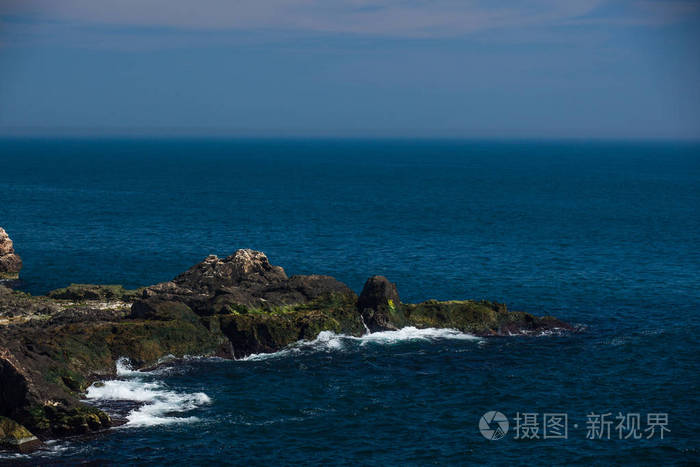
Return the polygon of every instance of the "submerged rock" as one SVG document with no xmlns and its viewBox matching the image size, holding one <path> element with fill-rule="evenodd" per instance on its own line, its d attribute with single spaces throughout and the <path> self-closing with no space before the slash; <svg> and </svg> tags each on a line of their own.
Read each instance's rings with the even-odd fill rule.
<svg viewBox="0 0 700 467">
<path fill-rule="evenodd" d="M 13 243 L 6 231 L 0 226 L 0 279 L 17 279 L 22 266 L 22 261 L 19 255 L 16 254 L 14 248 Z"/>
</svg>

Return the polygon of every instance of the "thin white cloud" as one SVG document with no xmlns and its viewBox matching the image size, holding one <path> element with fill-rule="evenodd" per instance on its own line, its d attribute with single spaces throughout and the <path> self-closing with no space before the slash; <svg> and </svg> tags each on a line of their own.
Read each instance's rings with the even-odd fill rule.
<svg viewBox="0 0 700 467">
<path fill-rule="evenodd" d="M 553 24 L 590 14 L 603 0 L 540 0 L 501 2 L 474 0 L 211 0 L 131 0 L 106 1 L 84 0 L 28 0 L 17 2 L 0 0 L 0 14 L 29 15 L 39 21 L 62 21 L 92 24 L 97 23 L 123 26 L 160 27 L 202 30 L 242 30 L 265 29 L 418 37 L 439 37 L 457 35 L 494 28 Z"/>
</svg>

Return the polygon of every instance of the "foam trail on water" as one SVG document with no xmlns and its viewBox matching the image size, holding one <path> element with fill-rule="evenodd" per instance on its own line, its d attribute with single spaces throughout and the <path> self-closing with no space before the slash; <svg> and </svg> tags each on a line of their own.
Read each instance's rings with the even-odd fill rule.
<svg viewBox="0 0 700 467">
<path fill-rule="evenodd" d="M 182 393 L 168 389 L 163 383 L 156 381 L 144 381 L 143 376 L 149 376 L 147 372 L 133 370 L 126 359 L 120 358 L 117 362 L 117 374 L 125 379 L 111 380 L 92 385 L 87 390 L 86 395 L 87 399 L 97 401 L 131 401 L 143 403 L 140 407 L 131 411 L 127 416 L 127 426 L 147 426 L 194 422 L 198 421 L 198 417 L 180 417 L 168 415 L 174 413 L 184 413 L 210 403 L 211 399 L 204 393 Z"/>
<path fill-rule="evenodd" d="M 328 331 L 320 332 L 316 339 L 309 341 L 299 341 L 277 352 L 271 353 L 252 354 L 239 360 L 246 361 L 256 361 L 295 355 L 305 352 L 323 351 L 327 352 L 346 349 L 346 344 L 353 342 L 357 343 L 361 346 L 372 344 L 390 345 L 410 341 L 432 341 L 444 339 L 470 341 L 483 341 L 481 338 L 452 329 L 446 329 L 430 328 L 420 329 L 413 327 L 407 327 L 394 331 L 385 331 L 366 334 L 360 337 L 338 334 Z"/>
</svg>

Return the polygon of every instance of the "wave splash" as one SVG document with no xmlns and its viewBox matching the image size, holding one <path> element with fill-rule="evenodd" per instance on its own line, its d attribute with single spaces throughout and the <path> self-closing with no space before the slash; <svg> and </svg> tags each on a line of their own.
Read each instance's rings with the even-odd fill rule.
<svg viewBox="0 0 700 467">
<path fill-rule="evenodd" d="M 420 329 L 413 327 L 405 327 L 399 330 L 370 333 L 357 337 L 341 334 L 337 334 L 331 331 L 322 331 L 314 340 L 297 342 L 277 352 L 271 353 L 252 354 L 238 361 L 258 361 L 295 355 L 307 352 L 322 351 L 326 352 L 346 349 L 351 344 L 362 346 L 373 344 L 391 345 L 403 342 L 416 341 L 458 340 L 483 342 L 482 338 L 452 329 L 446 329 L 430 328 Z"/>
<path fill-rule="evenodd" d="M 198 418 L 193 416 L 187 417 L 176 415 L 188 412 L 211 403 L 211 399 L 204 393 L 186 393 L 174 391 L 155 378 L 168 374 L 173 367 L 159 365 L 153 371 L 133 370 L 127 358 L 119 358 L 116 363 L 116 371 L 118 379 L 105 381 L 91 385 L 86 392 L 87 399 L 94 401 L 116 401 L 135 402 L 140 405 L 128 413 L 126 426 L 133 426 L 137 427 L 197 422 Z M 403 342 L 416 341 L 458 340 L 483 342 L 481 338 L 452 329 L 446 329 L 405 327 L 399 330 L 370 333 L 357 337 L 325 331 L 321 332 L 314 340 L 297 342 L 275 353 L 253 354 L 240 360 L 247 361 L 256 361 L 291 356 L 307 352 L 320 352 L 340 351 L 370 345 L 391 345 Z M 175 358 L 168 356 L 158 363 L 166 363 Z"/>
<path fill-rule="evenodd" d="M 186 417 L 173 416 L 172 414 L 188 412 L 204 405 L 211 403 L 211 399 L 204 393 L 183 393 L 171 390 L 162 382 L 145 380 L 152 374 L 144 371 L 133 370 L 126 359 L 120 358 L 117 362 L 117 375 L 124 379 L 110 380 L 91 385 L 87 390 L 86 395 L 87 399 L 95 401 L 128 401 L 142 403 L 139 407 L 130 411 L 127 417 L 127 426 L 148 426 L 195 422 L 200 420 L 195 416 Z"/>
</svg>

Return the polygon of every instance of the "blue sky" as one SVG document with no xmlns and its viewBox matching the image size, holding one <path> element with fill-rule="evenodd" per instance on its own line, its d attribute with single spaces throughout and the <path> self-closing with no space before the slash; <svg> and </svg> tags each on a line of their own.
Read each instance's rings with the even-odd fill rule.
<svg viewBox="0 0 700 467">
<path fill-rule="evenodd" d="M 323 136 L 513 138 L 629 138 L 700 139 L 700 2 L 685 0 L 536 0 L 524 1 L 418 0 L 119 0 L 0 0 L 0 135 Z"/>
</svg>

